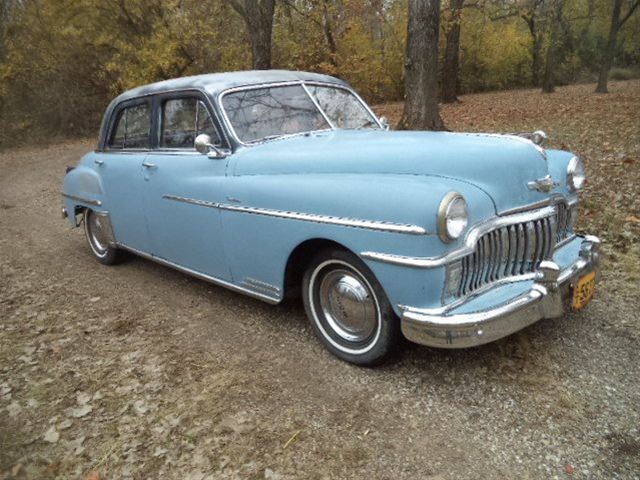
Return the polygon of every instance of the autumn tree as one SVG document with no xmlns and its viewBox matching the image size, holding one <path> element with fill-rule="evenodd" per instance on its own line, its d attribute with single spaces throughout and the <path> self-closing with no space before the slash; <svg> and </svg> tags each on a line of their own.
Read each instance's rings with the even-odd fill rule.
<svg viewBox="0 0 640 480">
<path fill-rule="evenodd" d="M 439 32 L 440 0 L 409 0 L 407 28 L 407 41 L 405 59 L 405 98 L 404 111 L 398 127 L 402 129 L 431 130 L 444 130 L 444 124 L 439 114 L 438 99 L 438 52 Z"/>
<path fill-rule="evenodd" d="M 618 33 L 624 24 L 631 16 L 640 4 L 640 0 L 635 0 L 629 7 L 626 13 L 621 17 L 622 8 L 623 4 L 623 0 L 613 0 L 613 9 L 612 13 L 608 40 L 604 47 L 602 54 L 601 63 L 596 90 L 597 93 L 608 93 L 608 78 L 615 52 Z"/>
<path fill-rule="evenodd" d="M 275 6 L 275 0 L 228 0 L 231 5 L 234 9 L 244 20 L 251 44 L 253 68 L 258 70 L 271 69 L 271 53 L 272 35 Z"/>
<path fill-rule="evenodd" d="M 529 0 L 522 3 L 520 16 L 525 21 L 531 40 L 531 63 L 532 83 L 536 86 L 540 85 L 540 75 L 542 60 L 542 50 L 543 34 L 541 26 L 542 22 L 541 15 L 541 11 L 544 4 L 544 0 Z"/>
<path fill-rule="evenodd" d="M 544 73 L 542 85 L 542 91 L 545 93 L 553 93 L 555 90 L 555 73 L 559 44 L 559 32 L 562 19 L 562 13 L 564 5 L 564 0 L 552 0 L 549 5 L 550 9 L 549 16 L 550 22 L 549 44 L 547 48 Z"/>
<path fill-rule="evenodd" d="M 459 63 L 461 16 L 465 0 L 449 0 L 449 11 L 448 28 L 446 32 L 445 49 L 442 70 L 442 85 L 441 100 L 445 103 L 451 103 L 457 101 L 457 90 Z"/>
</svg>

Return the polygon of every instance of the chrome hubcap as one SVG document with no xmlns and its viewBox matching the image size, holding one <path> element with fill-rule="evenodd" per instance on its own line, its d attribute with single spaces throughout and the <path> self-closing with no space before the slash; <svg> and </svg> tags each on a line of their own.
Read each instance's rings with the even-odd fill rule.
<svg viewBox="0 0 640 480">
<path fill-rule="evenodd" d="M 327 322 L 337 335 L 350 342 L 361 342 L 370 338 L 376 329 L 377 325 L 377 310 L 373 297 L 366 284 L 347 270 L 340 269 L 329 272 L 322 280 L 319 291 L 320 306 Z"/>
<path fill-rule="evenodd" d="M 96 215 L 91 213 L 86 221 L 89 222 L 87 226 L 89 235 L 89 239 L 96 252 L 100 255 L 104 255 L 108 248 L 108 243 L 106 231 L 106 228 L 100 215 Z"/>
</svg>

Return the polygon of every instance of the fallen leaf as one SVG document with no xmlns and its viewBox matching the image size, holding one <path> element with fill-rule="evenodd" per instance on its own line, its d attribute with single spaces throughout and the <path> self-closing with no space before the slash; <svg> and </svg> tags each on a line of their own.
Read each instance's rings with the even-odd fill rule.
<svg viewBox="0 0 640 480">
<path fill-rule="evenodd" d="M 59 439 L 59 434 L 56 430 L 55 426 L 51 426 L 43 436 L 43 440 L 49 443 L 56 443 Z"/>
<path fill-rule="evenodd" d="M 20 413 L 22 409 L 21 405 L 16 401 L 14 401 L 6 407 L 10 417 L 13 418 L 17 417 Z"/>
<path fill-rule="evenodd" d="M 88 394 L 84 392 L 78 392 L 76 396 L 77 402 L 80 405 L 84 405 L 88 403 L 91 399 L 91 395 Z"/>
<path fill-rule="evenodd" d="M 634 216 L 636 215 L 630 215 L 625 218 L 626 221 L 629 221 L 635 223 L 640 223 L 640 217 Z"/>
<path fill-rule="evenodd" d="M 567 474 L 571 475 L 574 473 L 574 469 L 572 465 L 568 463 L 567 462 L 564 466 L 564 469 Z"/>
<path fill-rule="evenodd" d="M 80 418 L 85 416 L 91 412 L 93 408 L 89 405 L 87 404 L 72 410 L 72 416 L 76 418 Z"/>
<path fill-rule="evenodd" d="M 84 477 L 84 480 L 100 480 L 100 475 L 98 471 L 93 471 L 89 473 Z"/>
<path fill-rule="evenodd" d="M 60 430 L 64 430 L 69 428 L 72 426 L 72 422 L 70 419 L 66 419 L 59 424 L 58 427 Z"/>
<path fill-rule="evenodd" d="M 164 456 L 167 452 L 167 450 L 157 446 L 153 454 L 154 457 L 160 457 Z"/>
</svg>

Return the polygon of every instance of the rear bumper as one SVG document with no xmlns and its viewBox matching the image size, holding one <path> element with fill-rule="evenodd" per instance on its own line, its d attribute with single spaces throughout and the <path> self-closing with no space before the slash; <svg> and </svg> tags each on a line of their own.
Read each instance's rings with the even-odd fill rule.
<svg viewBox="0 0 640 480">
<path fill-rule="evenodd" d="M 592 271 L 599 272 L 599 238 L 592 236 L 585 236 L 581 241 L 578 256 L 563 270 L 554 261 L 543 261 L 533 282 L 529 281 L 524 291 L 505 301 L 472 311 L 463 303 L 450 310 L 404 307 L 401 320 L 401 326 L 404 336 L 411 341 L 428 346 L 444 348 L 464 348 L 485 344 L 514 333 L 542 319 L 560 317 L 565 312 L 564 301 L 571 294 L 574 283 L 580 277 Z M 476 304 L 484 297 L 491 298 L 491 289 L 481 295 L 468 299 Z M 506 287 L 497 285 L 496 289 Z"/>
</svg>

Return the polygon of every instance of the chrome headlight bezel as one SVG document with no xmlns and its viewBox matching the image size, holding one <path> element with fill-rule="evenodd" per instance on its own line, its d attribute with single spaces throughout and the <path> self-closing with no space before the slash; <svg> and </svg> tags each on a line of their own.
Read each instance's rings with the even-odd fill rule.
<svg viewBox="0 0 640 480">
<path fill-rule="evenodd" d="M 585 169 L 584 164 L 581 159 L 577 156 L 573 156 L 570 160 L 567 167 L 567 183 L 568 189 L 572 192 L 577 192 L 583 189 L 586 179 L 586 173 Z"/>
<path fill-rule="evenodd" d="M 453 191 L 446 194 L 441 201 L 439 206 L 437 215 L 438 235 L 443 242 L 448 243 L 461 237 L 468 225 L 468 211 L 467 204 L 462 195 Z"/>
</svg>

